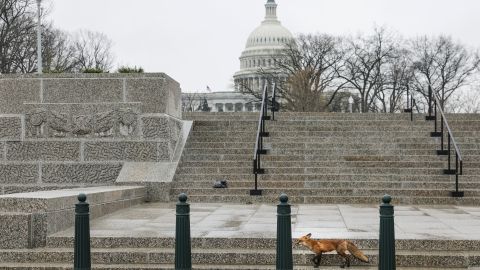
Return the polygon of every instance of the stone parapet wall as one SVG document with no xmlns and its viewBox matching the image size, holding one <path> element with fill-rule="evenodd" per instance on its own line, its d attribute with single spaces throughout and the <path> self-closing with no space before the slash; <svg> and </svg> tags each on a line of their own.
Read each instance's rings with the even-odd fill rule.
<svg viewBox="0 0 480 270">
<path fill-rule="evenodd" d="M 182 133 L 180 90 L 179 84 L 165 74 L 57 74 L 41 76 L 33 75 L 0 75 L 0 194 L 12 193 L 26 190 L 34 190 L 37 185 L 39 190 L 46 186 L 62 185 L 66 186 L 114 184 L 125 162 L 171 162 Z"/>
<path fill-rule="evenodd" d="M 146 113 L 164 113 L 181 119 L 181 94 L 180 85 L 166 74 L 160 73 L 150 74 L 73 74 L 21 75 L 0 75 L 0 114 L 20 114 L 26 112 L 25 104 L 44 104 L 79 103 L 83 104 L 94 103 L 141 103 L 141 112 Z"/>
</svg>

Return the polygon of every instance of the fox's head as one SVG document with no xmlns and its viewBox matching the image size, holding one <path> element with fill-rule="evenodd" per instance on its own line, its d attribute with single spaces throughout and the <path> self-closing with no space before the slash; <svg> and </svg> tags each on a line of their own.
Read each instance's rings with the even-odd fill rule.
<svg viewBox="0 0 480 270">
<path fill-rule="evenodd" d="M 301 244 L 305 246 L 306 246 L 306 244 L 311 237 L 311 233 L 308 234 L 303 236 L 295 240 L 295 244 Z"/>
</svg>

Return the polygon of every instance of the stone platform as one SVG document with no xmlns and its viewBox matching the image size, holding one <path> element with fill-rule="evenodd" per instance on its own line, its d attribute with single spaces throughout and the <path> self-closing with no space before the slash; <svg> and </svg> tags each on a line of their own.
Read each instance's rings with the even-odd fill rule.
<svg viewBox="0 0 480 270">
<path fill-rule="evenodd" d="M 191 204 L 192 257 L 194 269 L 275 269 L 276 206 L 272 204 L 242 205 L 238 204 Z M 396 206 L 395 211 L 397 262 L 397 269 L 411 270 L 418 269 L 479 269 L 480 263 L 480 207 L 452 206 Z M 175 204 L 150 203 L 139 205 L 110 214 L 91 221 L 92 261 L 95 269 L 173 269 L 174 254 Z M 293 238 L 312 232 L 314 238 L 334 238 L 351 239 L 370 259 L 369 265 L 352 259 L 352 269 L 374 270 L 377 263 L 379 215 L 377 205 L 316 205 L 303 204 L 292 206 L 292 222 Z M 7 250 L 0 250 L 0 269 L 71 269 L 73 257 L 73 228 L 48 236 L 46 248 Z M 294 245 L 293 250 L 295 269 L 313 269 L 311 262 L 312 254 L 302 246 Z M 337 269 L 341 262 L 340 258 L 332 252 L 323 256 L 321 269 Z"/>
<path fill-rule="evenodd" d="M 264 204 L 257 205 L 209 204 L 191 204 L 191 229 L 193 238 L 276 238 L 276 206 Z M 396 235 L 397 239 L 466 240 L 480 240 L 480 207 L 452 206 L 395 206 L 395 213 Z M 378 205 L 293 205 L 292 210 L 292 237 L 298 237 L 310 232 L 316 238 L 378 239 L 379 215 Z M 138 205 L 92 221 L 91 226 L 91 237 L 175 237 L 175 204 L 153 203 Z M 56 235 L 73 235 L 73 228 Z"/>
</svg>

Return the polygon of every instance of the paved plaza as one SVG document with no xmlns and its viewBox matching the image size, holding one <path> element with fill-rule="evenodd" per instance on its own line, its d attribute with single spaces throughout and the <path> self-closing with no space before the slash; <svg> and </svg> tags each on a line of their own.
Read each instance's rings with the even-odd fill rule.
<svg viewBox="0 0 480 270">
<path fill-rule="evenodd" d="M 395 206 L 396 239 L 403 239 L 475 240 L 480 240 L 480 207 L 450 206 Z M 315 238 L 377 239 L 379 227 L 379 213 L 378 206 L 366 205 L 293 205 L 292 210 L 292 233 L 294 238 L 311 232 Z M 212 237 L 232 238 L 253 237 L 272 238 L 276 237 L 276 205 L 241 205 L 207 204 L 203 203 L 198 205 L 191 205 L 191 225 L 192 237 L 208 238 Z M 175 204 L 151 203 L 136 206 L 128 209 L 122 210 L 95 220 L 91 221 L 91 236 L 96 237 L 110 237 L 114 236 L 137 237 L 173 237 L 175 233 Z M 70 234 L 74 231 L 70 229 L 60 234 Z"/>
</svg>

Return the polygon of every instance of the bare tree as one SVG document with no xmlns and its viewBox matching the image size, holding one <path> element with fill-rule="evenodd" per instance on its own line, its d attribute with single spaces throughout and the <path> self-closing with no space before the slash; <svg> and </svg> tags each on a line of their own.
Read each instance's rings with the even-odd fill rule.
<svg viewBox="0 0 480 270">
<path fill-rule="evenodd" d="M 428 87 L 431 86 L 433 91 L 438 94 L 440 98 L 441 105 L 443 108 L 445 104 L 455 91 L 469 84 L 469 80 L 479 67 L 480 61 L 478 54 L 468 50 L 464 45 L 454 42 L 451 37 L 441 36 L 433 38 L 425 37 L 416 38 L 413 42 L 412 47 L 414 54 L 415 79 L 414 84 L 415 89 L 426 98 L 428 97 Z"/>
<path fill-rule="evenodd" d="M 73 45 L 75 49 L 75 58 L 78 66 L 81 70 L 92 69 L 100 70 L 107 73 L 113 66 L 113 56 L 111 50 L 113 43 L 105 34 L 99 32 L 95 32 L 87 30 L 81 30 L 74 35 L 74 40 Z"/>
<path fill-rule="evenodd" d="M 269 81 L 275 81 L 277 84 L 278 95 L 282 101 L 282 105 L 286 110 L 297 111 L 324 111 L 333 100 L 337 92 L 344 89 L 345 84 L 339 80 L 336 71 L 342 63 L 343 55 L 339 48 L 340 39 L 329 35 L 299 35 L 295 41 L 286 43 L 284 48 L 278 55 L 274 57 L 273 66 L 259 69 L 259 75 Z M 261 93 L 247 86 L 242 86 L 243 92 L 259 96 Z M 326 92 L 330 94 L 329 99 L 327 99 Z"/>
<path fill-rule="evenodd" d="M 457 94 L 452 95 L 449 101 L 446 105 L 445 110 L 450 113 L 476 113 L 476 114 L 480 113 L 480 89 L 471 89 L 465 93 Z"/>
<path fill-rule="evenodd" d="M 41 11 L 42 21 L 42 46 L 43 72 L 74 72 L 89 69 L 96 69 L 104 71 L 110 70 L 113 59 L 111 51 L 112 43 L 104 34 L 88 31 L 81 31 L 75 35 L 75 41 L 69 33 L 54 28 L 53 24 L 46 19 L 49 8 L 44 6 Z M 29 73 L 37 71 L 37 47 L 36 43 L 37 19 L 37 6 L 35 0 L 0 0 L 0 73 Z"/>
<path fill-rule="evenodd" d="M 362 112 L 380 111 L 377 101 L 378 96 L 384 89 L 384 85 L 386 78 L 382 77 L 382 70 L 389 60 L 394 57 L 395 47 L 391 36 L 384 28 L 376 28 L 373 35 L 364 37 L 359 35 L 357 38 L 351 38 L 347 40 L 347 50 L 344 64 L 341 69 L 338 69 L 338 75 L 348 83 L 348 87 L 358 92 L 361 102 Z"/>
<path fill-rule="evenodd" d="M 406 93 L 411 87 L 413 76 L 413 69 L 410 55 L 410 51 L 405 48 L 401 48 L 401 44 L 397 43 L 394 50 L 383 67 L 382 70 L 379 81 L 377 82 L 379 89 L 377 92 L 377 98 L 380 105 L 380 110 L 385 113 L 391 113 L 400 112 L 408 102 Z M 412 94 L 411 90 L 409 94 Z"/>
<path fill-rule="evenodd" d="M 66 72 L 71 72 L 78 71 L 79 67 L 75 57 L 76 52 L 71 39 L 71 35 L 67 33 L 57 29 L 50 27 L 45 30 L 43 34 L 43 58 L 44 72 L 51 72 L 55 73 Z"/>
<path fill-rule="evenodd" d="M 30 55 L 36 53 L 36 48 L 32 47 L 36 27 L 35 18 L 35 0 L 0 0 L 0 73 L 31 72 L 32 66 L 29 62 L 31 58 Z"/>
</svg>

